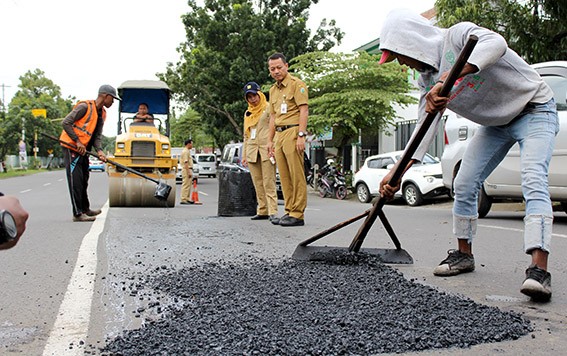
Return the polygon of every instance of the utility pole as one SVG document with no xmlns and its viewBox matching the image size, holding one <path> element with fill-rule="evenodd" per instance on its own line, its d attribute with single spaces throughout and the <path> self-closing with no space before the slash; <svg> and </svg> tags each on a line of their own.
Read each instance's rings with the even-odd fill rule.
<svg viewBox="0 0 567 356">
<path fill-rule="evenodd" d="M 5 85 L 4 83 L 1 84 L 2 90 L 2 113 L 5 113 L 5 89 L 6 87 L 10 87 L 9 85 Z"/>
</svg>

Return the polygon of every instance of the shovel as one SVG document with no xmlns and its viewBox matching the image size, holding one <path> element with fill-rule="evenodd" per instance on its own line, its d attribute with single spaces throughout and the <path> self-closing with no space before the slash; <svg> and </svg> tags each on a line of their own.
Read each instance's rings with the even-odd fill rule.
<svg viewBox="0 0 567 356">
<path fill-rule="evenodd" d="M 399 240 L 395 234 L 382 209 L 386 201 L 383 197 L 379 197 L 372 208 L 361 214 L 338 224 L 300 243 L 291 258 L 302 260 L 314 260 L 314 254 L 336 250 L 342 250 L 346 248 L 323 246 L 308 246 L 314 242 L 337 230 L 365 217 L 367 217 L 355 236 L 348 249 L 348 253 L 358 253 L 369 231 L 378 216 L 380 218 L 386 230 L 396 247 L 395 249 L 365 249 L 364 252 L 379 256 L 384 263 L 403 264 L 413 264 L 413 258 L 402 248 Z M 399 182 L 407 166 L 431 125 L 439 113 L 428 113 L 420 127 L 407 146 L 388 184 L 393 185 Z M 439 95 L 447 97 L 459 76 L 478 40 L 477 36 L 471 35 L 461 52 L 444 83 Z"/>
<path fill-rule="evenodd" d="M 105 161 L 117 167 L 125 170 L 129 172 L 151 181 L 157 184 L 156 189 L 154 195 L 155 198 L 161 201 L 166 201 L 173 187 L 162 181 L 157 180 L 131 168 L 111 160 L 107 158 Z M 45 133 L 40 133 L 44 136 L 60 143 L 71 148 L 76 150 L 78 148 L 73 144 L 65 142 Z M 89 151 L 85 153 L 93 157 L 97 158 L 99 156 Z"/>
</svg>

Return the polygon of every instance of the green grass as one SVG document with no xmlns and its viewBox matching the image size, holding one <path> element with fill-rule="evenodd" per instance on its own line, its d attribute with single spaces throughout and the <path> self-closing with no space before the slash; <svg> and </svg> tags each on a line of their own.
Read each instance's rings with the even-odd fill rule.
<svg viewBox="0 0 567 356">
<path fill-rule="evenodd" d="M 48 171 L 47 169 L 24 169 L 26 170 L 20 169 L 11 169 L 7 172 L 0 172 L 0 180 L 3 179 L 15 177 L 25 176 Z"/>
</svg>

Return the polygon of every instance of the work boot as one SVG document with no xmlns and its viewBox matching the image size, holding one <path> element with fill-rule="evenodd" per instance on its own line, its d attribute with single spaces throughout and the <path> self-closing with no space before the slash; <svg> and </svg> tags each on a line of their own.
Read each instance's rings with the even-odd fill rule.
<svg viewBox="0 0 567 356">
<path fill-rule="evenodd" d="M 452 276 L 463 273 L 472 272 L 475 268 L 475 264 L 473 255 L 466 254 L 458 250 L 448 250 L 448 257 L 444 260 L 434 269 L 433 274 L 437 276 Z"/>
<path fill-rule="evenodd" d="M 304 221 L 303 219 L 299 219 L 291 216 L 288 216 L 286 219 L 282 220 L 280 220 L 280 226 L 304 226 Z"/>
<path fill-rule="evenodd" d="M 91 210 L 90 209 L 86 211 L 85 214 L 91 217 L 99 215 L 102 212 L 101 209 Z"/>
<path fill-rule="evenodd" d="M 522 286 L 520 292 L 530 297 L 533 301 L 538 302 L 546 302 L 550 300 L 552 294 L 551 285 L 551 277 L 550 273 L 540 268 L 535 265 L 531 265 L 526 271 L 526 278 Z"/>
<path fill-rule="evenodd" d="M 92 216 L 88 216 L 87 214 L 79 214 L 81 215 L 76 215 L 73 217 L 73 221 L 76 222 L 91 222 L 96 220 L 96 217 Z"/>
</svg>

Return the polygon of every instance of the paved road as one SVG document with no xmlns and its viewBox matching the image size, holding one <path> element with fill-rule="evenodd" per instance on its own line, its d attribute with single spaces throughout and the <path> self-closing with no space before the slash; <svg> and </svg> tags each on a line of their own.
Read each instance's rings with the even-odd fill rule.
<svg viewBox="0 0 567 356">
<path fill-rule="evenodd" d="M 199 179 L 201 206 L 177 206 L 173 209 L 155 208 L 106 208 L 95 224 L 72 223 L 65 181 L 61 171 L 25 177 L 0 181 L 3 192 L 16 192 L 32 216 L 25 237 L 15 249 L 0 254 L 0 261 L 3 271 L 0 275 L 2 306 L 0 310 L 0 354 L 49 355 L 82 354 L 83 348 L 79 341 L 97 345 L 127 329 L 136 328 L 143 322 L 143 312 L 136 312 L 145 303 L 142 294 L 132 294 L 132 275 L 148 273 L 162 266 L 178 268 L 195 263 L 219 260 L 237 261 L 248 256 L 278 260 L 289 258 L 299 242 L 339 222 L 350 218 L 370 207 L 354 200 L 342 201 L 318 198 L 316 194 L 310 194 L 305 227 L 283 228 L 264 221 L 251 222 L 248 217 L 217 217 L 217 179 Z M 428 352 L 420 354 L 466 354 L 470 355 L 513 354 L 561 354 L 567 347 L 566 315 L 567 291 L 567 264 L 562 254 L 567 250 L 567 215 L 561 211 L 555 214 L 553 253 L 550 263 L 554 290 L 553 302 L 543 305 L 531 303 L 518 292 L 529 259 L 522 251 L 522 212 L 496 209 L 479 222 L 479 237 L 475 245 L 477 272 L 452 278 L 432 277 L 431 270 L 445 255 L 446 250 L 452 248 L 450 202 L 443 199 L 436 204 L 413 208 L 398 204 L 387 205 L 385 211 L 403 246 L 414 257 L 414 265 L 395 265 L 405 276 L 450 292 L 464 295 L 478 302 L 524 313 L 534 324 L 536 330 L 532 334 L 515 341 L 476 346 L 470 349 Z M 107 182 L 105 174 L 92 173 L 90 192 L 93 207 L 101 206 L 106 202 Z M 316 243 L 347 247 L 360 224 L 356 223 L 330 235 Z M 365 247 L 391 248 L 393 244 L 377 221 L 365 242 Z"/>
</svg>

